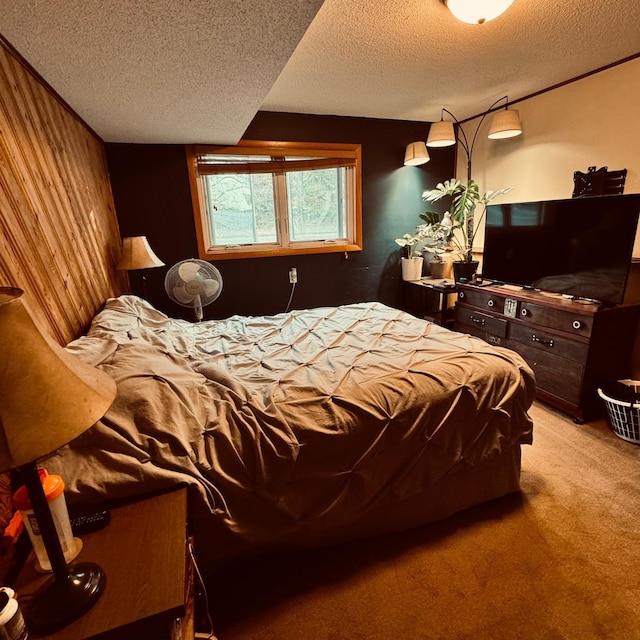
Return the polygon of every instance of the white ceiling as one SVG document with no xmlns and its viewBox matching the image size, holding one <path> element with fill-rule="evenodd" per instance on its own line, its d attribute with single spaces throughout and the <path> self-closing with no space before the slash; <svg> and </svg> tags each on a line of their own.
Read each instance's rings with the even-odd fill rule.
<svg viewBox="0 0 640 640">
<path fill-rule="evenodd" d="M 483 25 L 467 25 L 456 20 L 439 0 L 299 0 L 57 0 L 0 0 L 0 32 L 105 141 L 159 143 L 236 143 L 258 110 L 432 121 L 439 119 L 441 106 L 463 119 L 482 112 L 495 100 L 507 94 L 512 101 L 640 52 L 640 2 L 633 0 L 516 0 L 503 16 Z"/>
</svg>

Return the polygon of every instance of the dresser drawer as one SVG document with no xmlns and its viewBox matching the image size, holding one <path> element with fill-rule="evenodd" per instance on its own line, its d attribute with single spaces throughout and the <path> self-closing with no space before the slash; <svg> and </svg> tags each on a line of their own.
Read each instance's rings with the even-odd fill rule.
<svg viewBox="0 0 640 640">
<path fill-rule="evenodd" d="M 459 332 L 468 334 L 479 338 L 490 344 L 495 346 L 508 347 L 507 342 L 508 342 L 506 337 L 490 334 L 485 330 L 480 327 L 457 324 L 454 329 Z"/>
<path fill-rule="evenodd" d="M 491 292 L 480 289 L 465 289 L 458 292 L 458 301 L 478 308 L 483 310 L 487 310 L 496 313 L 502 314 L 504 309 L 504 298 L 491 293 Z"/>
<path fill-rule="evenodd" d="M 518 319 L 537 325 L 551 328 L 586 337 L 591 335 L 593 324 L 593 315 L 581 315 L 571 311 L 548 307 L 538 304 L 522 301 L 519 305 Z"/>
<path fill-rule="evenodd" d="M 589 347 L 587 343 L 566 337 L 559 336 L 545 331 L 536 327 L 531 327 L 513 322 L 509 328 L 509 340 L 518 342 L 542 351 L 547 354 L 552 354 L 578 362 L 584 362 L 587 357 Z"/>
<path fill-rule="evenodd" d="M 544 352 L 535 346 L 509 340 L 507 346 L 521 355 L 533 370 L 535 375 L 537 388 L 574 405 L 579 405 L 584 371 L 583 363 L 563 358 L 555 354 Z"/>
<path fill-rule="evenodd" d="M 458 327 L 460 325 L 473 328 L 477 331 L 505 338 L 507 334 L 508 321 L 503 318 L 499 318 L 462 304 L 457 303 L 455 311 L 455 322 L 456 330 L 462 331 L 466 330 Z"/>
</svg>

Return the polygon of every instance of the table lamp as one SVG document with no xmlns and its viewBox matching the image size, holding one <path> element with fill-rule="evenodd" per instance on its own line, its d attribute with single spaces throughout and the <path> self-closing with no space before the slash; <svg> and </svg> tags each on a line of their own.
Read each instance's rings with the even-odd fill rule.
<svg viewBox="0 0 640 640">
<path fill-rule="evenodd" d="M 143 286 L 143 295 L 146 300 L 147 294 L 146 276 L 144 270 L 164 266 L 165 263 L 159 259 L 152 249 L 145 235 L 144 236 L 125 237 L 123 240 L 121 256 L 116 269 L 131 271 L 143 270 L 141 277 Z"/>
<path fill-rule="evenodd" d="M 66 626 L 89 610 L 99 598 L 106 582 L 105 574 L 98 565 L 88 562 L 67 565 L 38 473 L 37 460 L 55 451 L 87 430 L 103 416 L 113 401 L 116 391 L 115 381 L 106 374 L 78 359 L 37 328 L 24 303 L 24 292 L 16 288 L 0 287 L 0 471 L 18 470 L 27 489 L 53 574 L 36 592 L 28 603 L 26 613 L 27 627 L 37 632 L 48 633 Z"/>
</svg>

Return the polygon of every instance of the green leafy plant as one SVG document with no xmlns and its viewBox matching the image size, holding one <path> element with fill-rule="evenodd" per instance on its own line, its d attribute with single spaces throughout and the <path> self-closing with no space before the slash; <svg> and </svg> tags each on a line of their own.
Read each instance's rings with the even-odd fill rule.
<svg viewBox="0 0 640 640">
<path fill-rule="evenodd" d="M 424 248 L 434 254 L 433 261 L 438 262 L 443 262 L 442 256 L 451 250 L 451 242 L 454 229 L 453 223 L 448 223 L 445 218 L 441 219 L 439 215 L 431 210 L 418 215 L 426 223 L 416 227 L 416 232 L 422 236 Z"/>
<path fill-rule="evenodd" d="M 486 214 L 486 207 L 493 199 L 510 191 L 512 187 L 505 188 L 493 191 L 487 191 L 480 195 L 479 186 L 475 181 L 470 180 L 465 184 L 454 178 L 443 183 L 439 183 L 435 188 L 423 193 L 423 200 L 427 202 L 434 202 L 448 196 L 451 200 L 450 209 L 443 214 L 442 219 L 436 212 L 428 211 L 418 215 L 431 229 L 433 233 L 441 229 L 449 232 L 449 240 L 460 260 L 464 262 L 471 262 L 473 258 L 473 242 L 483 216 Z M 480 204 L 483 208 L 477 221 L 475 219 L 477 208 Z"/>
<path fill-rule="evenodd" d="M 397 238 L 395 242 L 406 250 L 406 257 L 413 258 L 421 257 L 422 253 L 422 247 L 424 242 L 424 238 L 420 231 L 420 226 L 417 226 L 413 234 L 404 234 L 401 238 Z"/>
<path fill-rule="evenodd" d="M 428 211 L 418 215 L 426 222 L 417 226 L 412 234 L 405 234 L 400 238 L 398 238 L 394 241 L 399 245 L 405 248 L 406 257 L 421 257 L 423 250 L 426 250 L 434 254 L 434 261 L 442 261 L 442 255 L 451 249 L 450 243 L 453 230 L 452 224 L 448 226 L 442 222 L 439 215 L 434 212 Z"/>
</svg>

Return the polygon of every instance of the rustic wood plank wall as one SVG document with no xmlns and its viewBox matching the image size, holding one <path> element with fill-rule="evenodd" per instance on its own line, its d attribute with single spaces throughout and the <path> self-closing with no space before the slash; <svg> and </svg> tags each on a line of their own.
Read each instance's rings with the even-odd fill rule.
<svg viewBox="0 0 640 640">
<path fill-rule="evenodd" d="M 24 290 L 26 303 L 40 328 L 48 331 L 63 345 L 82 333 L 108 297 L 119 295 L 128 289 L 127 274 L 115 269 L 120 251 L 121 242 L 106 165 L 103 141 L 40 79 L 8 44 L 0 39 L 0 286 L 13 286 Z"/>
</svg>

